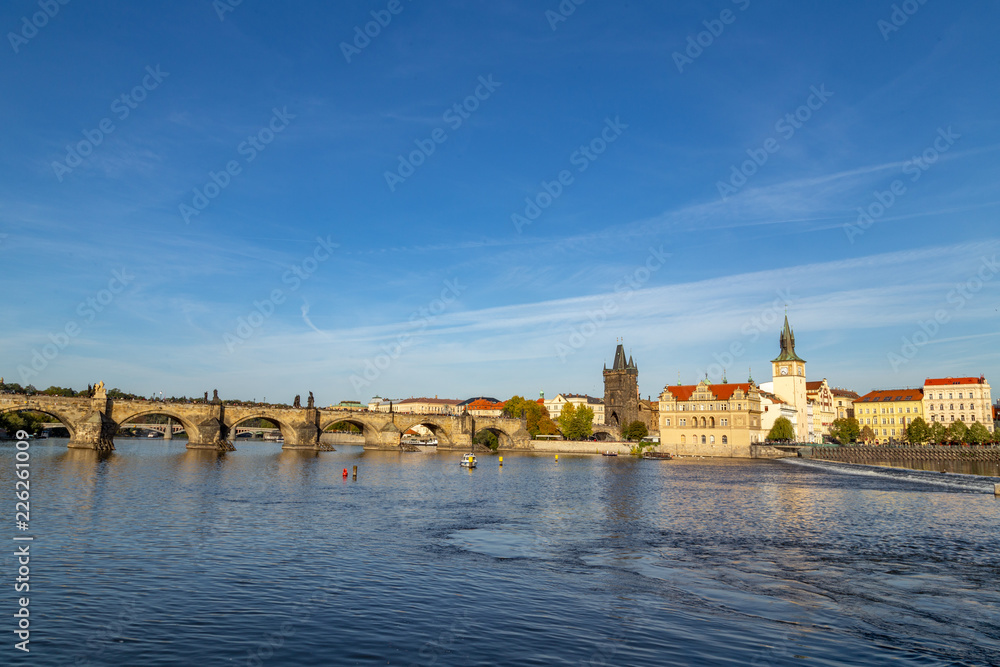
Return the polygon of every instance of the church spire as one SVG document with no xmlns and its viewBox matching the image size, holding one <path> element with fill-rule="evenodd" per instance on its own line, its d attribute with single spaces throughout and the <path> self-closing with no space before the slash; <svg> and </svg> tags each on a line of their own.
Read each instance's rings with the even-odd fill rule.
<svg viewBox="0 0 1000 667">
<path fill-rule="evenodd" d="M 784 321 L 784 326 L 779 338 L 780 352 L 779 356 L 772 361 L 799 361 L 804 363 L 804 360 L 797 356 L 794 347 L 794 334 L 789 324 L 788 318 L 786 313 Z"/>
</svg>

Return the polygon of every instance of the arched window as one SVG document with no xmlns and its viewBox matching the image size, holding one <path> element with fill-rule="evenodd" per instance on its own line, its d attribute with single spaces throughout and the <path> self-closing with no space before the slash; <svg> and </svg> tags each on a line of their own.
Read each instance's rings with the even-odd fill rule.
<svg viewBox="0 0 1000 667">
<path fill-rule="evenodd" d="M 722 438 L 722 444 L 728 444 L 728 439 L 726 435 L 723 435 Z"/>
<path fill-rule="evenodd" d="M 716 425 L 714 416 L 713 418 L 712 416 L 709 421 L 709 425 L 711 428 L 715 428 Z"/>
<path fill-rule="evenodd" d="M 715 443 L 715 436 L 713 435 L 709 437 L 709 443 L 714 445 Z"/>
<path fill-rule="evenodd" d="M 702 435 L 701 438 L 701 444 L 706 444 L 706 436 Z"/>
<path fill-rule="evenodd" d="M 681 444 L 686 444 L 686 436 L 682 435 L 681 436 Z"/>
</svg>

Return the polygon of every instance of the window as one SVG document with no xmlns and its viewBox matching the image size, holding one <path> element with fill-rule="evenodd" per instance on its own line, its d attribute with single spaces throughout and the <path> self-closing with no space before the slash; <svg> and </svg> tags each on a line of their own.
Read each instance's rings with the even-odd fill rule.
<svg viewBox="0 0 1000 667">
<path fill-rule="evenodd" d="M 960 420 L 964 422 L 965 421 L 965 417 L 964 414 L 961 414 L 960 416 Z"/>
<path fill-rule="evenodd" d="M 882 434 L 883 436 L 887 435 L 887 429 L 882 429 Z"/>
<path fill-rule="evenodd" d="M 728 444 L 728 441 L 727 436 L 723 435 L 722 438 L 722 444 Z"/>
<path fill-rule="evenodd" d="M 686 436 L 682 435 L 681 436 L 681 444 L 686 444 Z"/>
<path fill-rule="evenodd" d="M 936 415 L 931 415 L 931 418 L 932 422 L 936 421 Z"/>
<path fill-rule="evenodd" d="M 727 426 L 728 426 L 728 420 L 727 418 L 724 418 L 720 419 L 720 425 L 724 427 Z"/>
<path fill-rule="evenodd" d="M 670 424 L 670 420 L 668 417 L 665 421 L 665 426 L 669 426 L 668 427 L 672 424 Z"/>
<path fill-rule="evenodd" d="M 687 422 L 686 418 L 681 418 L 678 423 L 680 427 L 681 426 L 685 426 L 687 425 L 686 421 Z"/>
<path fill-rule="evenodd" d="M 953 398 L 953 394 L 951 393 L 948 394 L 949 399 L 952 399 Z"/>
<path fill-rule="evenodd" d="M 701 444 L 706 444 L 706 436 L 702 435 L 701 438 Z"/>
<path fill-rule="evenodd" d="M 895 436 L 896 434 L 896 429 L 892 428 L 894 429 L 891 429 L 891 435 Z"/>
<path fill-rule="evenodd" d="M 941 410 L 944 410 L 944 408 L 943 404 L 939 404 L 939 408 L 937 409 Z"/>
<path fill-rule="evenodd" d="M 955 417 L 952 413 L 951 417 L 951 421 L 953 422 L 955 421 Z"/>
<path fill-rule="evenodd" d="M 949 410 L 953 410 L 952 411 L 956 408 L 954 408 L 954 404 L 949 404 Z"/>
<path fill-rule="evenodd" d="M 709 444 L 715 444 L 715 437 L 714 435 L 709 437 Z"/>
<path fill-rule="evenodd" d="M 960 403 L 960 407 L 959 408 L 960 410 L 964 410 L 964 403 Z"/>
<path fill-rule="evenodd" d="M 959 392 L 958 394 L 958 398 L 961 399 L 963 398 L 963 393 Z"/>
<path fill-rule="evenodd" d="M 975 414 L 973 414 L 969 417 L 971 417 L 971 421 L 975 422 L 976 421 L 976 417 Z"/>
</svg>

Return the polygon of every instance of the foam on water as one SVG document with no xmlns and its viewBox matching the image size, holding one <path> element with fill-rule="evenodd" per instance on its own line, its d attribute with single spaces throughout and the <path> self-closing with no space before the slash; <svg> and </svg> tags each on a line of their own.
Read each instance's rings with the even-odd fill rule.
<svg viewBox="0 0 1000 667">
<path fill-rule="evenodd" d="M 994 494 L 994 484 L 1000 483 L 1000 477 L 992 477 L 954 473 L 947 473 L 882 466 L 792 458 L 779 459 L 779 461 L 787 464 L 820 469 L 837 473 L 862 476 L 870 476 L 942 487 L 965 492 Z"/>
</svg>

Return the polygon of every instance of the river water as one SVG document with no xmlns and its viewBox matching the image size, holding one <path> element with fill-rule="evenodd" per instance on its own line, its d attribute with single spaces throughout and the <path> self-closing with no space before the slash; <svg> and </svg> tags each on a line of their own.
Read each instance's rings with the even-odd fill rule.
<svg viewBox="0 0 1000 667">
<path fill-rule="evenodd" d="M 184 441 L 119 440 L 110 458 L 65 448 L 65 439 L 31 443 L 31 523 L 27 534 L 13 530 L 14 443 L 0 443 L 0 472 L 9 524 L 3 571 L 4 642 L 0 664 L 67 665 L 694 665 L 881 665 L 891 661 L 923 665 L 1000 664 L 1000 501 L 987 492 L 993 481 L 936 473 L 882 473 L 816 462 L 679 460 L 668 462 L 586 456 L 519 455 L 481 456 L 477 470 L 460 469 L 459 454 L 365 452 L 356 446 L 318 454 L 280 451 L 280 445 L 245 441 L 227 455 L 184 450 Z M 13 647 L 14 535 L 31 535 L 30 655 Z M 341 475 L 357 464 L 357 482 Z"/>
</svg>

